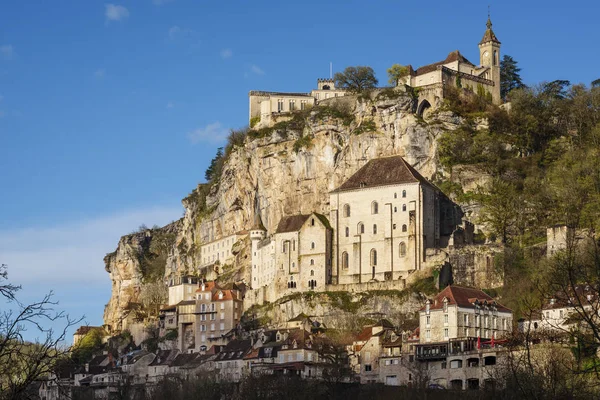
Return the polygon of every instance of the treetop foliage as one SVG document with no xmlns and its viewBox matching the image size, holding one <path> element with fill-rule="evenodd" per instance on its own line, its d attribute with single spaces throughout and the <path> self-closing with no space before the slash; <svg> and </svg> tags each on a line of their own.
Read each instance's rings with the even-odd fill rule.
<svg viewBox="0 0 600 400">
<path fill-rule="evenodd" d="M 355 93 L 360 93 L 366 90 L 377 88 L 378 81 L 375 76 L 374 70 L 368 66 L 351 66 L 344 69 L 344 71 L 335 73 L 334 78 L 336 87 L 348 90 Z"/>
</svg>

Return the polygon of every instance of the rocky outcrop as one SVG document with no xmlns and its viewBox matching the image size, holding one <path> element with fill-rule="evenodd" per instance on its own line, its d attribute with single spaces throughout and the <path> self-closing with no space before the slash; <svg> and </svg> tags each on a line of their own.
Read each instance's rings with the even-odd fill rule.
<svg viewBox="0 0 600 400">
<path fill-rule="evenodd" d="M 116 250 L 112 253 L 107 254 L 104 259 L 105 269 L 109 274 L 112 284 L 111 297 L 104 311 L 104 323 L 110 331 L 116 332 L 124 330 L 135 321 L 135 317 L 131 311 L 137 302 L 145 284 L 153 280 L 161 279 L 164 272 L 164 266 L 169 252 L 172 248 L 180 227 L 180 220 L 159 229 L 147 229 L 121 237 Z"/>
</svg>

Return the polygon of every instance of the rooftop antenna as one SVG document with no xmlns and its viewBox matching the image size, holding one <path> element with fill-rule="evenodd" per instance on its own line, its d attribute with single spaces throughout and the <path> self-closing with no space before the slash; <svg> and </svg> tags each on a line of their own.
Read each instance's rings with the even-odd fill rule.
<svg viewBox="0 0 600 400">
<path fill-rule="evenodd" d="M 330 62 L 330 79 L 332 79 L 332 62 Z"/>
</svg>

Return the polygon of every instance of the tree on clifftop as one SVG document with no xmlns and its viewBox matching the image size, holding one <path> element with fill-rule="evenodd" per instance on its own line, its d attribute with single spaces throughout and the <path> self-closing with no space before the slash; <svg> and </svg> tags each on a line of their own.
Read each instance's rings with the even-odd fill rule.
<svg viewBox="0 0 600 400">
<path fill-rule="evenodd" d="M 519 73 L 521 70 L 517 65 L 517 61 L 508 55 L 504 55 L 500 64 L 500 86 L 501 96 L 505 101 L 509 92 L 515 89 L 524 88 L 525 86 L 522 81 Z"/>
<path fill-rule="evenodd" d="M 348 67 L 342 72 L 335 73 L 334 78 L 336 87 L 346 89 L 352 92 L 358 93 L 366 90 L 376 88 L 378 81 L 375 76 L 374 70 L 368 66 L 357 66 L 355 67 Z"/>
<path fill-rule="evenodd" d="M 398 64 L 394 64 L 388 69 L 387 70 L 388 78 L 388 83 L 391 85 L 397 86 L 400 79 L 408 75 L 409 71 L 408 67 Z"/>
</svg>

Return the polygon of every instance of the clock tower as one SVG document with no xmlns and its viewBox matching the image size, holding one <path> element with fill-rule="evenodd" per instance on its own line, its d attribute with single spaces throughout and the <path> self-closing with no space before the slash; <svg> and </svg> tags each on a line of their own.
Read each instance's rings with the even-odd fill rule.
<svg viewBox="0 0 600 400">
<path fill-rule="evenodd" d="M 500 47 L 501 43 L 497 38 L 492 29 L 492 23 L 489 15 L 488 14 L 487 28 L 482 39 L 479 43 L 480 57 L 480 66 L 489 69 L 480 76 L 494 82 L 494 87 L 492 91 L 492 96 L 495 103 L 500 103 Z"/>
</svg>

